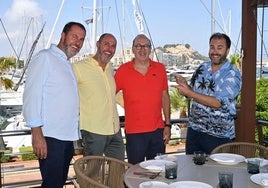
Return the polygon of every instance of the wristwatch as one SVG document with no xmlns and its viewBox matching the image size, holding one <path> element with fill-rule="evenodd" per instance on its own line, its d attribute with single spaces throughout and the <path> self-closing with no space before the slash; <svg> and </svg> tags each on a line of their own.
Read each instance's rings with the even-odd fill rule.
<svg viewBox="0 0 268 188">
<path fill-rule="evenodd" d="M 165 127 L 167 127 L 171 128 L 172 125 L 170 124 L 165 123 Z"/>
</svg>

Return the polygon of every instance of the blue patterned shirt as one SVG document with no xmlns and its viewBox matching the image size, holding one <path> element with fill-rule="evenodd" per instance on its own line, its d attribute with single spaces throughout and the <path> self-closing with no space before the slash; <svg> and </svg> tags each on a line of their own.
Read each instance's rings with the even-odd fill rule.
<svg viewBox="0 0 268 188">
<path fill-rule="evenodd" d="M 220 108 L 215 108 L 206 106 L 197 102 L 193 100 L 192 103 L 189 119 L 189 125 L 193 130 L 204 132 L 210 135 L 222 138 L 228 138 L 232 139 L 235 138 L 235 129 L 234 120 L 236 116 L 236 102 L 237 97 L 240 92 L 242 83 L 241 80 L 241 72 L 228 61 L 223 64 L 223 65 L 220 69 L 213 73 L 212 72 L 212 62 L 206 62 L 200 65 L 195 72 L 191 80 L 190 84 L 194 91 L 203 94 L 216 97 L 222 105 Z"/>
</svg>

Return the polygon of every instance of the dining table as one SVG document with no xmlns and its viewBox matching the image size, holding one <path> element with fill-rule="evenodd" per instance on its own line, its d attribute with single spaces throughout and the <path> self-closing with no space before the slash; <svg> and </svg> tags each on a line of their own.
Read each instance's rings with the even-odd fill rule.
<svg viewBox="0 0 268 188">
<path fill-rule="evenodd" d="M 214 188 L 217 188 L 219 179 L 218 176 L 219 172 L 233 172 L 233 188 L 260 188 L 261 186 L 255 182 L 255 183 L 249 178 L 253 175 L 247 172 L 247 163 L 244 161 L 236 164 L 228 165 L 217 162 L 213 160 L 208 156 L 205 164 L 201 165 L 196 165 L 193 161 L 193 155 L 180 154 L 173 157 L 176 157 L 175 161 L 177 164 L 177 179 L 169 179 L 165 178 L 165 171 L 163 170 L 153 179 L 151 179 L 151 176 L 147 175 L 148 170 L 140 165 L 140 163 L 132 166 L 127 170 L 124 176 L 124 181 L 126 186 L 130 188 L 138 188 L 141 183 L 148 181 L 153 181 L 164 182 L 168 184 L 180 181 L 185 181 L 202 182 L 210 185 Z"/>
</svg>

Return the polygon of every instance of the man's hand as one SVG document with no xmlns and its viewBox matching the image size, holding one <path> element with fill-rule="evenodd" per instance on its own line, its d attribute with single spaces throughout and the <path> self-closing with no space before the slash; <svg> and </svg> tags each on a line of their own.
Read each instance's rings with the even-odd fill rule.
<svg viewBox="0 0 268 188">
<path fill-rule="evenodd" d="M 163 133 L 163 139 L 165 144 L 169 144 L 168 143 L 171 137 L 171 128 L 169 127 L 165 127 Z"/>
<path fill-rule="evenodd" d="M 32 131 L 32 139 L 33 153 L 40 159 L 46 159 L 47 155 L 47 144 L 45 139 L 43 135 L 41 127 L 36 127 L 31 129 Z"/>
</svg>

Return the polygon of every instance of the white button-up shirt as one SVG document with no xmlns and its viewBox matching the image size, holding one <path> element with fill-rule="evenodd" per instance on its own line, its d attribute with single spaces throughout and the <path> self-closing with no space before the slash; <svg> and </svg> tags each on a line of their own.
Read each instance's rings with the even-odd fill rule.
<svg viewBox="0 0 268 188">
<path fill-rule="evenodd" d="M 67 58 L 67 57 L 56 45 L 52 45 L 49 49 L 40 51 L 31 61 L 28 68 L 25 88 L 23 98 L 23 114 L 26 121 L 26 126 L 31 128 L 41 126 L 44 136 L 51 137 L 61 140 L 70 141 L 79 140 L 79 102 L 77 84 L 72 68 L 71 63 Z"/>
</svg>

